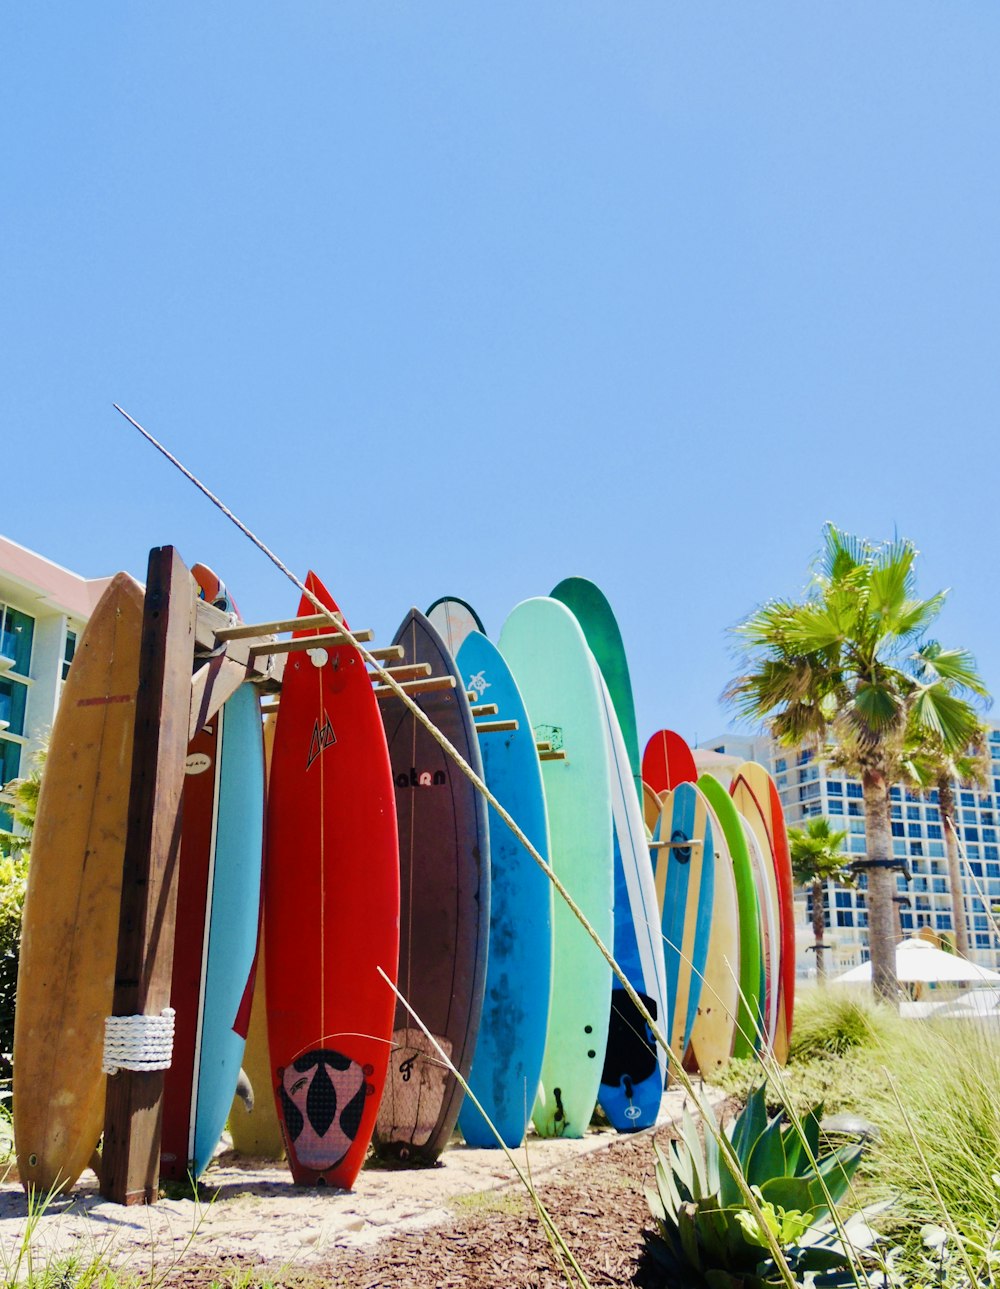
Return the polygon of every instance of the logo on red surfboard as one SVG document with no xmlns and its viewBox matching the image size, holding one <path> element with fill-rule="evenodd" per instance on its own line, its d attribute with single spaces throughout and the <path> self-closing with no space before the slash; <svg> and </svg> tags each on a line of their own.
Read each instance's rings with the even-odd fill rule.
<svg viewBox="0 0 1000 1289">
<path fill-rule="evenodd" d="M 311 737 L 307 760 L 306 769 L 308 770 L 317 758 L 337 741 L 333 726 L 328 714 L 324 711 L 322 725 L 318 717 L 315 722 Z"/>
</svg>

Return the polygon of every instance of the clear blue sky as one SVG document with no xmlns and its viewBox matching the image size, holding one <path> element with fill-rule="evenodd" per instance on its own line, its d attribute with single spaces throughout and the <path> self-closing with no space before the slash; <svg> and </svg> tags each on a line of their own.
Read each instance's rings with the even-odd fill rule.
<svg viewBox="0 0 1000 1289">
<path fill-rule="evenodd" d="M 800 590 L 826 518 L 875 539 L 905 533 L 921 547 L 921 589 L 954 588 L 938 634 L 975 652 L 989 684 L 1000 690 L 997 576 L 1000 374 L 1000 8 L 994 0 L 812 3 L 439 3 L 435 0 L 130 4 L 7 4 L 0 18 L 3 183 L 0 198 L 0 434 L 3 468 L 0 532 L 91 577 L 124 567 L 142 576 L 149 546 L 167 543 L 218 568 L 248 616 L 281 615 L 296 603 L 292 588 L 111 410 L 116 400 L 165 441 L 300 572 L 314 565 L 356 624 L 386 642 L 408 608 L 453 593 L 474 603 L 494 638 L 511 606 L 574 573 L 597 580 L 615 607 L 630 654 L 642 737 L 663 724 L 705 738 L 726 724 L 717 698 L 733 669 L 726 629 L 766 597 Z"/>
</svg>

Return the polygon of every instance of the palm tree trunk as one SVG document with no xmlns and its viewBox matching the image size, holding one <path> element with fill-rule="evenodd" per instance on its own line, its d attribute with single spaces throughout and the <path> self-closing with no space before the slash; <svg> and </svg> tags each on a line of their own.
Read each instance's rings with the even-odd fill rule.
<svg viewBox="0 0 1000 1289">
<path fill-rule="evenodd" d="M 952 918 L 958 955 L 970 958 L 970 949 L 967 918 L 962 881 L 957 837 L 954 821 L 955 802 L 951 782 L 947 777 L 940 777 L 937 783 L 940 810 L 943 824 L 951 894 Z"/>
<path fill-rule="evenodd" d="M 896 940 L 894 920 L 895 908 L 893 899 L 896 886 L 894 871 L 884 864 L 891 859 L 891 834 L 888 784 L 884 773 L 879 770 L 864 770 L 862 779 L 865 808 L 865 827 L 867 858 L 880 864 L 866 869 L 869 945 L 872 969 L 872 983 L 874 995 L 898 1006 L 898 987 L 895 956 Z"/>
<path fill-rule="evenodd" d="M 815 878 L 812 884 L 812 924 L 815 942 L 815 947 L 817 982 L 821 985 L 825 984 L 826 971 L 824 953 L 824 939 L 825 927 L 823 907 L 824 885 L 823 879 Z"/>
</svg>

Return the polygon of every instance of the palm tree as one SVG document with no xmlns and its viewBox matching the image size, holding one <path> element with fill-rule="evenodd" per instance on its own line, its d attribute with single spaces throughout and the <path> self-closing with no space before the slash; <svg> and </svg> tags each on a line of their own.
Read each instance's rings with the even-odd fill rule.
<svg viewBox="0 0 1000 1289">
<path fill-rule="evenodd" d="M 816 966 L 818 980 L 823 983 L 825 979 L 824 938 L 825 929 L 823 899 L 826 883 L 831 879 L 840 884 L 851 885 L 854 880 L 846 868 L 843 847 L 848 832 L 834 830 L 828 818 L 820 817 L 809 819 L 806 828 L 789 827 L 788 834 L 793 875 L 797 884 L 810 886 L 812 899 L 812 923 L 815 942 Z"/>
<path fill-rule="evenodd" d="M 942 822 L 948 868 L 956 949 L 961 956 L 970 957 L 968 925 L 963 889 L 955 814 L 954 782 L 963 787 L 979 786 L 987 781 L 988 761 L 986 753 L 987 728 L 979 721 L 964 750 L 956 751 L 946 748 L 939 737 L 932 735 L 918 736 L 907 750 L 906 767 L 910 778 L 921 792 L 936 790 Z M 918 665 L 923 679 L 939 679 L 937 661 L 943 651 L 937 641 L 928 641 L 918 652 Z"/>
<path fill-rule="evenodd" d="M 867 858 L 854 866 L 867 871 L 870 952 L 874 993 L 896 1000 L 894 890 L 889 801 L 890 787 L 901 778 L 904 745 L 918 732 L 935 735 L 950 753 L 965 749 L 979 722 L 974 709 L 957 691 L 985 697 L 986 690 L 967 651 L 941 649 L 934 661 L 935 678 L 918 665 L 917 654 L 925 632 L 943 608 L 946 592 L 918 599 L 914 567 L 917 549 L 905 538 L 878 544 L 844 533 L 830 522 L 824 528 L 824 548 L 816 562 L 812 582 L 802 600 L 770 600 L 735 629 L 748 653 L 748 668 L 731 682 L 724 694 L 742 716 L 764 721 L 777 742 L 790 746 L 807 743 L 825 747 L 832 734 L 836 750 L 824 752 L 828 759 L 862 780 Z"/>
</svg>

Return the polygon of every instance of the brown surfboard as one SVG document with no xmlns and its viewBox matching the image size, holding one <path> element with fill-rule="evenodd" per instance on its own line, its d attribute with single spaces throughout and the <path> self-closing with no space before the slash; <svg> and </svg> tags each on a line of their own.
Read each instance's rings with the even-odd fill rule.
<svg viewBox="0 0 1000 1289">
<path fill-rule="evenodd" d="M 14 1040 L 14 1130 L 20 1176 L 25 1188 L 69 1190 L 90 1161 L 103 1129 L 106 1078 L 102 1072 L 104 1020 L 112 1011 L 143 605 L 143 589 L 122 572 L 111 581 L 80 639 L 62 695 L 50 742 L 35 825 L 22 930 Z"/>
</svg>

